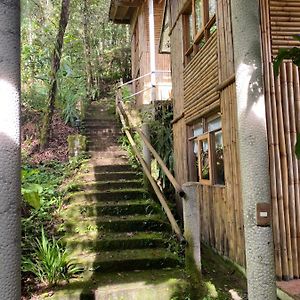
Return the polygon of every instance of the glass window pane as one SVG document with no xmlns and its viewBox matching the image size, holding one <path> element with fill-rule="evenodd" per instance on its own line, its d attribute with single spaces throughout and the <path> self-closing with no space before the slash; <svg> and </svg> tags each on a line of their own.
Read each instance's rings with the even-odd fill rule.
<svg viewBox="0 0 300 300">
<path fill-rule="evenodd" d="M 215 15 L 216 11 L 216 0 L 209 0 L 209 19 L 210 19 Z"/>
<path fill-rule="evenodd" d="M 197 32 L 201 30 L 203 26 L 203 22 L 202 9 L 202 0 L 195 0 L 195 14 L 196 26 L 196 30 Z"/>
<path fill-rule="evenodd" d="M 193 128 L 193 137 L 196 137 L 202 135 L 204 133 L 204 129 L 202 123 L 203 125 L 202 120 L 201 122 L 194 125 Z M 198 155 L 198 143 L 195 139 L 194 144 L 194 153 L 197 157 Z"/>
<path fill-rule="evenodd" d="M 219 117 L 217 118 L 212 120 L 208 122 L 208 131 L 210 132 L 221 128 L 221 118 Z"/>
<path fill-rule="evenodd" d="M 224 149 L 223 144 L 222 131 L 217 131 L 215 134 L 215 167 L 214 165 L 215 171 L 215 183 L 218 184 L 224 185 L 225 184 L 224 169 Z"/>
<path fill-rule="evenodd" d="M 193 18 L 191 13 L 188 17 L 189 19 L 188 18 L 189 24 L 189 45 L 190 47 L 193 43 L 194 36 L 193 29 Z"/>
<path fill-rule="evenodd" d="M 209 147 L 208 140 L 202 140 L 198 143 L 200 143 L 200 149 L 201 153 L 200 158 L 201 176 L 201 179 L 209 180 L 210 179 L 209 160 Z"/>
</svg>

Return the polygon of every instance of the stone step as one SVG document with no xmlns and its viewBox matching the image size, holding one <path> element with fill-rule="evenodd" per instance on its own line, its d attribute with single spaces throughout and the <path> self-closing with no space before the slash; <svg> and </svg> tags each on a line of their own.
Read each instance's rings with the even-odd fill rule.
<svg viewBox="0 0 300 300">
<path fill-rule="evenodd" d="M 85 132 L 85 134 L 84 134 L 89 142 L 94 140 L 97 141 L 110 139 L 114 140 L 115 138 L 118 142 L 119 140 L 119 139 L 122 135 L 122 133 L 118 131 L 109 132 L 106 130 L 92 130 L 94 131 Z"/>
<path fill-rule="evenodd" d="M 132 171 L 135 172 L 135 170 L 131 165 L 127 163 L 128 164 L 121 164 L 103 165 L 95 165 L 93 166 L 93 170 L 98 173 L 104 172 L 108 172 L 112 173 L 113 172 L 128 172 Z"/>
<path fill-rule="evenodd" d="M 69 217 L 73 218 L 78 217 L 78 218 L 85 217 L 94 217 L 103 215 L 114 216 L 118 216 L 122 215 L 124 216 L 138 214 L 146 215 L 156 213 L 160 213 L 161 209 L 158 204 L 151 200 L 145 199 L 131 200 L 117 202 L 119 201 L 110 201 L 106 202 L 98 203 L 94 205 L 88 205 L 84 202 L 79 202 L 64 207 L 64 211 L 61 214 L 67 218 Z"/>
<path fill-rule="evenodd" d="M 160 214 L 156 214 L 152 215 L 146 215 L 148 216 L 140 215 L 118 216 L 111 216 L 91 217 L 87 218 L 81 217 L 75 217 L 71 219 L 69 217 L 68 221 L 64 225 L 66 232 L 70 234 L 74 234 L 78 233 L 82 234 L 90 232 L 123 232 L 140 231 L 138 232 L 157 231 L 159 232 L 164 231 L 170 231 L 171 227 L 169 223 L 165 220 L 165 217 Z"/>
<path fill-rule="evenodd" d="M 70 195 L 68 199 L 67 200 L 68 203 L 71 203 L 81 201 L 86 201 L 90 206 L 91 202 L 95 203 L 103 201 L 122 201 L 140 199 L 144 199 L 148 198 L 147 193 L 142 189 L 130 189 L 124 190 L 126 189 L 122 190 L 115 190 L 103 192 L 95 191 L 86 191 L 76 192 Z"/>
<path fill-rule="evenodd" d="M 118 130 L 120 131 L 121 130 L 120 126 L 119 126 L 112 122 L 101 122 L 97 123 L 91 123 L 83 124 L 82 127 L 88 132 L 94 130 L 103 130 L 107 129 Z"/>
<path fill-rule="evenodd" d="M 75 279 L 71 280 L 67 287 L 60 287 L 50 297 L 48 291 L 40 296 L 39 299 L 64 300 L 150 300 L 190 299 L 184 294 L 188 287 L 185 274 L 182 268 L 168 268 L 166 269 L 146 270 L 111 273 L 102 273 L 86 272 L 86 275 L 80 281 Z"/>
<path fill-rule="evenodd" d="M 127 154 L 123 151 L 112 151 L 105 149 L 105 145 L 103 148 L 98 147 L 93 149 L 94 150 L 88 150 L 88 153 L 93 157 L 110 158 L 128 158 Z M 98 150 L 95 150 L 96 149 Z"/>
<path fill-rule="evenodd" d="M 142 179 L 142 174 L 135 172 L 127 171 L 129 172 L 110 172 L 94 173 L 84 174 L 79 177 L 79 180 L 83 180 L 87 182 L 96 181 L 104 181 L 106 180 L 111 181 L 115 181 L 121 178 L 123 179 L 121 180 L 133 180 Z"/>
<path fill-rule="evenodd" d="M 176 267 L 180 265 L 179 261 L 177 256 L 163 248 L 157 248 L 155 249 L 132 249 L 117 251 L 102 251 L 97 253 L 85 252 L 75 258 L 75 260 L 87 270 L 92 270 L 95 272 L 112 272 L 131 271 L 136 270 L 159 269 L 165 268 Z"/>
<path fill-rule="evenodd" d="M 144 187 L 142 181 L 140 180 L 119 180 L 117 181 L 105 181 L 107 182 L 100 181 L 85 183 L 78 186 L 80 190 L 88 190 L 107 191 L 125 189 L 135 189 L 135 188 L 139 189 Z"/>
<path fill-rule="evenodd" d="M 93 169 L 94 169 L 94 166 L 105 165 L 114 165 L 112 164 L 119 165 L 124 165 L 128 164 L 128 157 L 124 158 L 123 157 L 119 158 L 102 158 L 101 156 L 97 156 L 96 154 L 92 157 L 91 157 L 90 161 L 87 166 Z M 131 168 L 133 169 L 132 166 Z"/>
<path fill-rule="evenodd" d="M 82 235 L 76 234 L 69 237 L 65 237 L 63 241 L 67 244 L 67 248 L 75 252 L 80 253 L 87 250 L 96 251 L 113 251 L 130 249 L 134 249 L 161 248 L 166 246 L 166 237 L 163 233 L 157 232 L 126 232 L 122 233 L 94 234 L 86 234 Z"/>
</svg>

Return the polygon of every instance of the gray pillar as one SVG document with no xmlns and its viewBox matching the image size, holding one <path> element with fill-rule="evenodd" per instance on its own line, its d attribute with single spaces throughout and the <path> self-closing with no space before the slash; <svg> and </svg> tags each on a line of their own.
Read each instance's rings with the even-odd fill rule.
<svg viewBox="0 0 300 300">
<path fill-rule="evenodd" d="M 183 200 L 183 209 L 184 231 L 184 236 L 187 242 L 186 251 L 186 260 L 187 268 L 196 268 L 200 275 L 201 269 L 201 250 L 200 227 L 200 205 L 198 200 L 197 189 L 198 183 L 188 183 L 183 184 L 183 189 L 185 193 L 185 196 Z"/>
<path fill-rule="evenodd" d="M 0 1 L 0 106 L 1 104 L 0 113 L 0 267 L 0 299 L 13 300 L 21 299 L 20 288 L 20 126 L 19 122 L 20 118 L 20 19 L 20 4 L 18 0 Z"/>
<path fill-rule="evenodd" d="M 240 158 L 241 185 L 244 215 L 247 278 L 248 284 L 248 300 L 261 300 L 276 299 L 273 239 L 271 226 L 258 226 L 258 221 L 256 216 L 259 203 L 263 203 L 264 211 L 261 216 L 266 218 L 271 203 L 269 173 L 269 163 L 263 83 L 262 76 L 262 62 L 260 42 L 260 33 L 259 0 L 231 0 L 235 68 L 236 74 L 238 147 Z"/>
</svg>

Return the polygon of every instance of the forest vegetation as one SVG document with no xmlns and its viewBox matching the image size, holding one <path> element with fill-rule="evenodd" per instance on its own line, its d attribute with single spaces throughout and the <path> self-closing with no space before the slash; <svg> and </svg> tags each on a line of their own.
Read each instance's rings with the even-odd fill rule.
<svg viewBox="0 0 300 300">
<path fill-rule="evenodd" d="M 84 117 L 85 109 L 90 102 L 113 95 L 115 85 L 120 78 L 127 79 L 130 75 L 130 53 L 128 28 L 108 22 L 109 1 L 101 0 L 21 0 L 22 18 L 21 24 L 22 56 L 21 70 L 22 74 L 22 236 L 22 273 L 23 299 L 29 299 L 35 292 L 67 280 L 80 270 L 69 258 L 61 239 L 63 228 L 59 213 L 63 205 L 63 200 L 70 187 L 67 179 L 75 174 L 85 161 L 84 156 L 68 161 L 67 136 L 79 131 L 78 125 Z"/>
</svg>

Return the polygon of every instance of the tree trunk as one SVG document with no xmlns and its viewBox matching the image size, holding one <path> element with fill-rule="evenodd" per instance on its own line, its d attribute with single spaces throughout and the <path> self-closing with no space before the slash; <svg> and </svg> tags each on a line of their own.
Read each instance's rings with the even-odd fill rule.
<svg viewBox="0 0 300 300">
<path fill-rule="evenodd" d="M 83 3 L 83 24 L 84 36 L 83 34 L 84 40 L 84 50 L 86 65 L 85 64 L 86 74 L 86 88 L 88 102 L 93 100 L 93 83 L 94 79 L 91 60 L 91 52 L 90 33 L 89 35 L 90 27 L 90 19 L 89 4 L 89 0 L 84 0 Z"/>
<path fill-rule="evenodd" d="M 20 179 L 20 80 L 20 1 L 16 0 L 0 1 L 0 92 L 1 98 L 0 102 L 1 106 L 0 113 L 0 164 L 1 168 L 0 179 L 0 226 L 1 230 L 0 239 L 0 299 L 14 300 L 21 298 L 20 258 L 21 254 L 20 246 L 21 244 L 20 203 L 21 197 L 20 192 L 21 188 Z"/>
<path fill-rule="evenodd" d="M 43 120 L 40 139 L 40 143 L 41 149 L 45 149 L 48 145 L 50 134 L 53 114 L 55 106 L 55 101 L 57 89 L 57 73 L 60 67 L 61 56 L 64 37 L 65 31 L 68 23 L 69 17 L 69 8 L 70 0 L 62 0 L 61 12 L 58 32 L 53 53 L 52 60 L 50 79 L 50 87 L 48 96 L 48 100 L 47 109 L 45 114 Z"/>
</svg>

